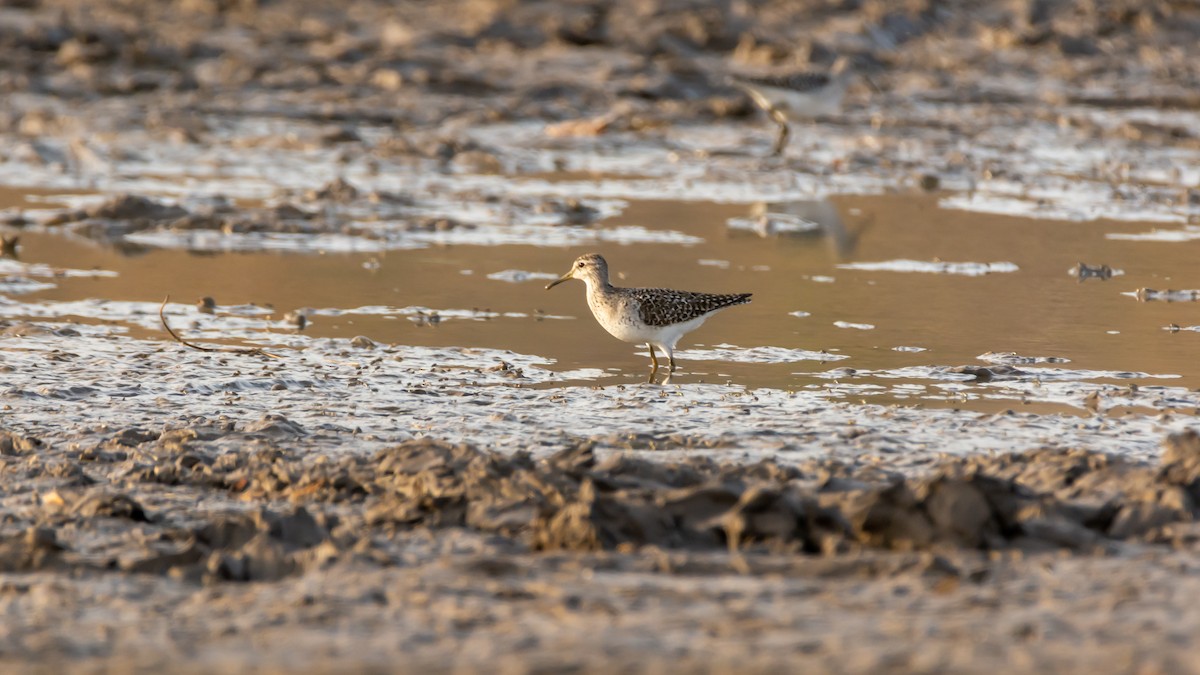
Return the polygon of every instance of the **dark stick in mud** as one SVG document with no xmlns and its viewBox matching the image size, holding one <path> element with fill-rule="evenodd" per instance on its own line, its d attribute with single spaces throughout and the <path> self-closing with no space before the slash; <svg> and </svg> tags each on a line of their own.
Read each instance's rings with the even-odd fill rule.
<svg viewBox="0 0 1200 675">
<path fill-rule="evenodd" d="M 164 313 L 165 307 L 169 300 L 169 295 L 164 297 L 159 309 L 160 322 L 167 333 L 177 342 L 189 348 L 204 352 L 218 352 L 245 355 L 259 355 L 274 358 L 282 358 L 281 356 L 270 353 L 260 348 L 244 348 L 228 346 L 216 347 L 206 347 L 195 344 L 184 339 L 173 330 L 168 324 Z"/>
</svg>

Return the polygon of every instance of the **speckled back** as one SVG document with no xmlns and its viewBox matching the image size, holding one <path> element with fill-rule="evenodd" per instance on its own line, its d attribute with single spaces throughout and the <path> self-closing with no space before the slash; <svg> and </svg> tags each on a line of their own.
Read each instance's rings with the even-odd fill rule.
<svg viewBox="0 0 1200 675">
<path fill-rule="evenodd" d="M 739 75 L 736 79 L 748 85 L 800 92 L 807 92 L 819 89 L 829 84 L 832 78 L 828 73 L 799 72 L 780 76 L 745 76 Z"/>
<path fill-rule="evenodd" d="M 726 294 L 711 294 L 665 289 L 643 288 L 617 289 L 624 295 L 635 300 L 638 305 L 639 316 L 643 323 L 652 327 L 666 326 L 686 322 L 714 311 L 736 305 L 750 303 L 751 293 Z"/>
</svg>

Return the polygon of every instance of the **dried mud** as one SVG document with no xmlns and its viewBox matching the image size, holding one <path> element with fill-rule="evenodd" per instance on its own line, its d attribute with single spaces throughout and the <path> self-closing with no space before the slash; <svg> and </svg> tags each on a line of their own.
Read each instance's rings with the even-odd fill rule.
<svg viewBox="0 0 1200 675">
<path fill-rule="evenodd" d="M 983 365 L 833 368 L 819 393 L 689 383 L 675 388 L 556 386 L 600 378 L 602 371 L 549 371 L 546 359 L 503 350 L 383 345 L 367 337 L 314 339 L 297 332 L 314 318 L 383 311 L 429 327 L 446 320 L 563 318 L 545 314 L 395 307 L 299 309 L 283 316 L 257 305 L 166 306 L 190 338 L 267 345 L 285 358 L 191 352 L 145 336 L 158 328 L 155 302 L 13 298 L 54 288 L 50 280 L 112 273 L 20 262 L 20 234 L 55 235 L 136 254 L 147 250 L 369 252 L 464 245 L 699 244 L 691 232 L 603 223 L 637 198 L 806 204 L 828 216 L 827 194 L 929 193 L 940 208 L 1065 220 L 1167 223 L 1168 229 L 1104 234 L 1108 240 L 1184 244 L 1196 239 L 1200 14 L 1185 2 L 706 3 L 669 0 L 396 3 L 229 0 L 130 1 L 0 0 L 0 185 L 62 192 L 49 205 L 5 211 L 0 264 L 3 395 L 0 429 L 0 666 L 7 672 L 399 672 L 782 672 L 1199 672 L 1200 437 L 1190 429 L 1200 397 L 1190 389 L 1130 382 L 1169 376 L 1123 369 L 1042 367 L 1065 358 L 986 352 Z M 827 65 L 845 53 L 880 91 L 856 83 L 845 115 L 797 137 L 785 158 L 764 159 L 773 131 L 723 76 L 730 69 Z M 990 396 L 1073 405 L 1079 415 L 989 414 L 844 403 L 871 392 L 870 376 L 930 382 L 941 398 Z M 850 232 L 766 207 L 727 226 L 765 238 L 827 236 L 839 255 L 854 246 Z M 935 257 L 842 264 L 851 271 L 975 277 L 1023 272 L 1014 262 L 945 262 Z M 784 346 L 683 350 L 689 360 L 820 362 L 846 356 Z M 1069 274 L 1108 283 L 1132 265 L 1086 258 Z M 1138 301 L 1192 301 L 1195 291 L 1140 289 Z M 544 274 L 510 268 L 489 278 L 514 282 Z"/>
<path fill-rule="evenodd" d="M 190 655 L 183 671 L 246 666 L 261 658 L 280 668 L 482 669 L 498 660 L 523 670 L 546 668 L 659 670 L 675 659 L 689 668 L 766 670 L 792 665 L 863 670 L 974 668 L 983 662 L 1079 668 L 1102 663 L 1185 671 L 1197 615 L 1163 587 L 1162 573 L 1192 589 L 1200 495 L 1200 435 L 1172 435 L 1157 466 L 1082 450 L 1046 450 L 944 461 L 920 477 L 906 477 L 880 465 L 854 468 L 840 461 L 729 463 L 700 458 L 660 462 L 617 455 L 601 459 L 585 444 L 540 459 L 427 440 L 336 458 L 307 451 L 302 428 L 277 415 L 252 424 L 187 426 L 159 432 L 138 428 L 115 430 L 97 444 L 58 446 L 7 432 L 0 440 L 0 473 L 8 486 L 0 558 L 5 578 L 0 603 L 24 620 L 9 625 L 5 661 L 16 667 L 32 658 L 82 668 L 176 668 L 174 653 Z M 1136 560 L 1140 576 L 1121 580 L 1121 595 L 1101 602 L 1109 622 L 1073 612 L 1098 601 L 1091 593 L 1119 561 Z M 1002 612 L 999 630 L 948 640 L 982 620 L 972 607 L 980 602 Z M 924 613 L 947 612 L 945 631 L 917 638 L 904 617 L 941 624 Z M 1106 637 L 1136 615 L 1148 621 L 1129 644 Z M 1172 625 L 1153 628 L 1152 616 L 1181 611 Z M 668 623 L 654 635 L 640 634 L 654 615 Z M 287 650 L 254 656 L 261 639 Z M 857 639 L 870 639 L 875 649 L 844 650 Z M 867 611 L 881 592 L 895 600 Z M 1093 588 L 1076 589 L 1081 572 Z"/>
</svg>

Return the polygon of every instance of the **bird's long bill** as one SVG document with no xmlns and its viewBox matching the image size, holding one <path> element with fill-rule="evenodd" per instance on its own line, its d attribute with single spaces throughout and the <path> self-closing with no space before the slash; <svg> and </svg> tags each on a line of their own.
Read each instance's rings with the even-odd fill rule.
<svg viewBox="0 0 1200 675">
<path fill-rule="evenodd" d="M 558 279 L 546 285 L 545 289 L 549 290 L 557 285 L 573 278 L 572 273 L 570 271 Z"/>
</svg>

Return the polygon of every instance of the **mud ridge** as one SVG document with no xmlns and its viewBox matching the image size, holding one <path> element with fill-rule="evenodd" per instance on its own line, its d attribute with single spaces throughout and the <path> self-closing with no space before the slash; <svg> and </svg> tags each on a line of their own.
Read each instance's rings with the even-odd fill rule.
<svg viewBox="0 0 1200 675">
<path fill-rule="evenodd" d="M 11 433 L 4 434 L 2 476 L 28 486 L 6 527 L 0 569 L 6 572 L 73 568 L 168 575 L 198 582 L 270 580 L 317 569 L 343 557 L 391 563 L 388 542 L 420 530 L 464 529 L 504 538 L 515 551 L 636 551 L 641 549 L 844 556 L 870 551 L 995 551 L 1104 553 L 1118 550 L 1125 541 L 1183 547 L 1192 544 L 1200 490 L 1200 437 L 1194 431 L 1169 437 L 1159 467 L 1083 450 L 1041 449 L 1017 454 L 947 460 L 922 477 L 910 478 L 876 467 L 852 468 L 830 459 L 790 466 L 767 460 L 752 465 L 721 463 L 700 457 L 663 463 L 617 454 L 602 459 L 585 443 L 541 460 L 522 453 L 506 455 L 430 440 L 412 441 L 384 449 L 373 456 L 313 457 L 303 452 L 303 429 L 279 416 L 232 432 L 187 428 L 158 433 L 132 428 L 114 434 L 107 442 L 82 450 L 63 450 Z M 238 437 L 246 447 L 228 449 Z"/>
</svg>

